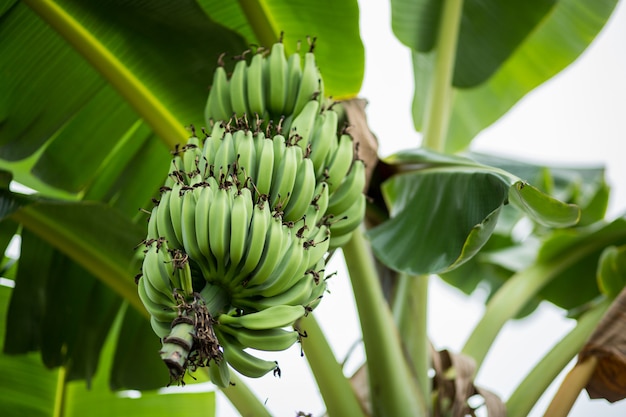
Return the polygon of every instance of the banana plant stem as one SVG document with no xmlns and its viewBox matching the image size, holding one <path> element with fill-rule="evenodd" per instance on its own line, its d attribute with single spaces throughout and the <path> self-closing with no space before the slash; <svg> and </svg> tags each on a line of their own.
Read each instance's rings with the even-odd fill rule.
<svg viewBox="0 0 626 417">
<path fill-rule="evenodd" d="M 57 371 L 57 385 L 54 404 L 53 412 L 52 417 L 62 417 L 64 414 L 64 410 L 66 391 L 66 383 L 65 379 L 66 375 L 66 370 L 64 366 L 60 366 Z"/>
<path fill-rule="evenodd" d="M 23 0 L 27 5 L 54 29 L 88 61 L 95 69 L 101 73 L 148 123 L 159 137 L 171 148 L 186 141 L 190 134 L 185 129 L 183 124 L 178 120 L 174 116 L 126 66 L 70 14 L 59 5 L 51 0 Z"/>
<path fill-rule="evenodd" d="M 278 36 L 275 30 L 275 25 L 271 20 L 271 14 L 267 12 L 267 6 L 263 0 L 237 0 L 258 41 L 262 46 L 269 47 L 278 40 Z"/>
<path fill-rule="evenodd" d="M 452 84 L 458 36 L 460 27 L 460 22 L 463 6 L 463 0 L 445 0 L 443 4 L 443 10 L 440 22 L 436 47 L 435 66 L 426 105 L 425 123 L 423 131 L 424 140 L 423 145 L 433 150 L 442 152 L 445 148 L 445 144 L 452 105 L 452 97 L 453 91 Z"/>
<path fill-rule="evenodd" d="M 343 252 L 350 277 L 360 320 L 367 361 L 371 399 L 374 416 L 381 417 L 407 417 L 426 416 L 427 412 L 424 406 L 425 402 L 416 386 L 404 356 L 398 331 L 391 312 L 382 292 L 370 248 L 361 230 L 357 229 L 350 240 L 343 248 Z"/>
<path fill-rule="evenodd" d="M 257 397 L 241 379 L 233 372 L 231 372 L 230 377 L 231 383 L 232 385 L 221 390 L 222 392 L 242 416 L 267 417 L 271 417 L 271 415 L 265 406 L 260 401 Z"/>
<path fill-rule="evenodd" d="M 526 269 L 513 275 L 495 294 L 487 305 L 484 315 L 475 328 L 462 349 L 462 353 L 471 357 L 476 361 L 476 374 L 498 333 L 505 323 L 519 312 L 524 306 L 543 286 L 547 284 L 557 271 L 542 264 L 536 264 Z"/>
<path fill-rule="evenodd" d="M 421 392 L 421 398 L 429 399 L 431 395 L 431 383 L 428 373 L 431 366 L 430 349 L 427 328 L 428 293 L 429 275 L 412 276 L 400 273 L 398 285 L 393 304 L 393 314 L 399 330 L 403 336 L 402 341 L 410 363 L 419 388 Z M 429 403 L 425 403 L 423 408 L 430 410 Z"/>
<path fill-rule="evenodd" d="M 563 338 L 543 357 L 518 386 L 506 403 L 507 417 L 523 417 L 528 415 L 535 404 L 553 381 L 583 346 L 610 305 L 608 300 L 597 305 L 580 317 L 575 327 Z M 578 396 L 579 388 L 575 393 L 574 398 Z"/>
<path fill-rule="evenodd" d="M 340 416 L 365 417 L 364 412 L 349 381 L 344 375 L 341 365 L 337 362 L 330 346 L 323 332 L 312 313 L 298 321 L 295 327 L 302 334 L 307 336 L 300 339 L 303 351 L 315 378 L 326 407 L 329 416 Z"/>
</svg>

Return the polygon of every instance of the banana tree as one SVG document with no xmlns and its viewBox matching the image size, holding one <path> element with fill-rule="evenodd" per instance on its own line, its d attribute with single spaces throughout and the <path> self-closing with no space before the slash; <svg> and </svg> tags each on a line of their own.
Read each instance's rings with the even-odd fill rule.
<svg viewBox="0 0 626 417">
<path fill-rule="evenodd" d="M 616 326 L 611 318 L 622 304 L 614 302 L 624 286 L 625 219 L 605 219 L 609 191 L 602 169 L 546 167 L 469 151 L 475 134 L 494 122 L 527 93 L 562 70 L 583 52 L 610 16 L 617 0 L 533 0 L 522 5 L 503 2 L 391 0 L 394 35 L 412 52 L 416 88 L 412 110 L 416 130 L 423 132 L 422 147 L 406 142 L 406 149 L 380 161 L 358 96 L 364 73 L 364 54 L 357 1 L 288 2 L 134 1 L 14 0 L 0 7 L 0 44 L 3 92 L 0 144 L 3 279 L 0 287 L 3 409 L 11 415 L 164 415 L 183 411 L 215 415 L 215 388 L 219 388 L 243 416 L 272 414 L 236 371 L 247 373 L 242 361 L 253 361 L 245 346 L 278 351 L 298 341 L 329 415 L 415 416 L 464 415 L 483 405 L 491 415 L 526 416 L 547 387 L 579 351 L 583 376 L 561 390 L 551 408 L 567 414 L 569 398 L 585 386 L 597 397 L 620 400 L 625 392 L 607 388 L 601 375 L 614 364 L 595 359 L 620 341 L 603 335 Z M 578 324 L 525 378 L 510 398 L 504 400 L 474 384 L 474 378 L 504 323 L 530 314 L 543 299 L 571 312 Z M 345 374 L 315 316 L 314 307 L 333 295 L 307 291 L 307 296 L 273 311 L 269 301 L 308 276 L 318 284 L 329 278 L 328 259 L 344 255 L 357 307 L 367 360 L 353 377 Z M 461 352 L 439 351 L 429 343 L 426 326 L 429 276 L 434 274 L 469 294 L 481 283 L 490 289 L 486 311 Z M 235 209 L 247 212 L 241 194 L 260 194 L 253 209 L 286 220 L 274 228 L 290 227 L 289 238 L 299 242 L 310 228 L 300 246 L 319 252 L 312 264 L 293 261 L 300 252 L 257 252 L 265 268 L 253 264 L 236 269 L 214 261 L 238 238 L 236 259 L 252 259 L 251 248 L 275 241 L 268 229 L 238 220 Z M 285 155 L 278 168 L 257 169 L 253 180 L 235 167 L 252 169 L 243 147 L 206 157 L 215 130 L 231 130 L 238 144 L 247 140 L 242 131 L 256 131 L 252 146 L 260 156 L 263 143 Z M 151 307 L 149 279 L 148 259 L 173 255 L 159 263 L 173 268 L 166 275 L 178 277 L 170 300 L 179 309 L 167 313 Z M 302 100 L 287 86 L 277 95 L 273 79 L 288 69 L 287 56 L 305 60 L 301 80 L 309 59 L 316 71 Z M 319 115 L 337 114 L 331 132 L 338 157 L 315 160 L 320 151 L 314 139 Z M 331 199 L 323 222 L 305 223 L 317 214 L 289 200 L 319 203 L 318 193 L 346 193 L 344 183 L 369 197 Z M 258 175 L 273 170 L 288 178 L 289 158 L 306 161 L 315 178 L 295 186 Z M 187 224 L 175 218 L 205 220 L 211 233 L 190 249 Z M 172 381 L 196 387 L 195 392 L 160 390 Z M 164 207 L 185 195 L 177 216 L 163 215 Z M 186 251 L 160 251 L 164 229 L 170 230 L 167 242 Z M 518 239 L 512 229 L 523 221 L 531 225 L 525 239 Z M 263 345 L 244 344 L 258 330 L 266 331 Z M 275 354 L 261 373 L 280 374 Z M 241 223 L 250 225 L 251 242 L 242 247 Z M 245 68 L 248 86 L 232 93 Z M 345 218 L 360 218 L 366 209 L 364 224 L 346 226 Z M 584 345 L 608 309 L 612 310 L 589 343 Z M 243 344 L 238 358 L 224 341 Z M 225 210 L 199 209 L 203 197 L 212 208 L 224 203 Z M 197 168 L 199 179 L 175 180 Z M 304 118 L 313 134 L 306 147 Z M 207 293 L 223 283 L 233 291 Z M 217 95 L 227 82 L 231 89 L 222 100 Z M 197 333 L 197 321 L 205 323 L 203 340 Z M 268 347 L 269 340 L 287 340 L 284 345 Z M 240 113 L 234 99 L 246 98 Z M 220 132 L 219 149 L 230 133 Z M 196 280 L 211 275 L 227 281 Z M 207 142 L 196 138 L 205 126 Z M 468 399 L 475 396 L 483 398 L 478 407 Z M 261 285 L 274 279 L 287 285 Z"/>
</svg>

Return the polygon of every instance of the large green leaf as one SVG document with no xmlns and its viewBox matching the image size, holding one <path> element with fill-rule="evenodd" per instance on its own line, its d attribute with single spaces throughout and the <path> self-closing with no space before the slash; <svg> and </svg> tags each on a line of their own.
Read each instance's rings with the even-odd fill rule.
<svg viewBox="0 0 626 417">
<path fill-rule="evenodd" d="M 576 206 L 559 202 L 522 181 L 517 177 L 499 169 L 480 164 L 468 158 L 439 154 L 423 149 L 401 152 L 389 158 L 387 162 L 400 164 L 407 172 L 394 176 L 383 184 L 383 193 L 390 211 L 390 219 L 369 231 L 374 251 L 379 259 L 393 269 L 412 274 L 441 273 L 457 267 L 472 258 L 487 241 L 493 232 L 502 207 L 510 202 L 535 221 L 552 226 L 565 227 L 575 224 L 581 213 Z"/>
<path fill-rule="evenodd" d="M 0 379 L 0 390 L 3 394 L 2 401 L 2 415 L 13 416 L 53 417 L 95 416 L 140 416 L 161 417 L 170 416 L 180 412 L 195 414 L 200 412 L 204 416 L 215 416 L 215 394 L 211 392 L 165 394 L 153 391 L 135 393 L 131 396 L 111 391 L 108 382 L 115 345 L 123 334 L 119 333 L 120 319 L 106 339 L 100 343 L 103 350 L 98 371 L 89 389 L 83 381 L 65 382 L 65 368 L 49 369 L 42 364 L 39 355 L 33 353 L 29 354 L 15 355 L 0 354 L 0 365 L 2 372 Z M 0 349 L 4 339 L 7 307 L 13 291 L 8 287 L 0 285 Z M 131 369 L 133 364 L 127 364 Z"/>
<path fill-rule="evenodd" d="M 5 12 L 0 28 L 0 53 L 11 58 L 3 62 L 2 90 L 7 92 L 2 101 L 2 125 L 0 129 L 0 156 L 6 160 L 19 160 L 31 155 L 36 159 L 27 164 L 10 166 L 18 180 L 29 175 L 30 168 L 35 165 L 35 174 L 45 182 L 75 192 L 93 177 L 101 162 L 108 163 L 109 152 L 132 131 L 134 122 L 141 118 L 170 146 L 185 140 L 188 135 L 183 126 L 203 123 L 202 111 L 218 54 L 223 51 L 240 51 L 245 45 L 236 34 L 212 22 L 192 0 L 176 2 L 158 1 L 153 2 L 129 1 L 82 2 L 70 0 L 47 1 L 17 2 Z M 49 149 L 40 148 L 51 138 Z"/>
<path fill-rule="evenodd" d="M 139 259 L 133 249 L 145 236 L 145 228 L 133 223 L 118 212 L 103 204 L 92 202 L 84 203 L 62 202 L 28 199 L 4 190 L 0 190 L 1 218 L 9 216 L 56 248 L 66 254 L 92 274 L 100 279 L 139 310 L 144 311 L 132 279 L 139 265 Z"/>
<path fill-rule="evenodd" d="M 516 2 L 475 2 L 477 10 L 484 8 L 485 15 L 492 13 L 488 20 L 508 22 L 505 26 L 496 25 L 497 31 L 491 32 L 489 24 L 480 24 L 478 19 L 475 24 L 490 37 L 465 47 L 462 33 L 458 48 L 467 48 L 463 53 L 469 56 L 468 60 L 476 64 L 457 62 L 455 73 L 455 85 L 468 85 L 459 81 L 461 71 L 468 71 L 467 79 L 478 79 L 482 77 L 471 75 L 477 65 L 485 61 L 485 72 L 490 77 L 484 82 L 471 88 L 455 88 L 446 143 L 446 152 L 456 152 L 466 148 L 477 133 L 497 120 L 528 92 L 558 73 L 571 63 L 585 50 L 605 24 L 618 0 L 560 0 L 550 9 L 548 2 L 543 2 L 541 19 L 537 21 L 538 14 Z M 413 51 L 415 79 L 415 94 L 413 104 L 413 116 L 416 129 L 420 131 L 423 127 L 426 102 L 434 66 L 434 51 L 421 52 Z M 435 19 L 438 15 L 426 9 L 415 9 L 413 13 L 424 13 L 414 19 L 413 26 L 421 24 L 421 15 L 426 19 Z M 526 29 L 520 30 L 515 19 L 515 8 L 526 17 L 518 22 Z M 502 38 L 502 48 L 497 48 L 491 57 L 492 45 L 499 43 Z M 510 28 L 513 36 L 507 41 Z M 469 37 L 474 41 L 478 41 L 479 37 Z M 399 4 L 410 3 L 398 1 Z"/>
<path fill-rule="evenodd" d="M 284 32 L 284 42 L 289 53 L 297 51 L 298 42 L 302 43 L 301 51 L 307 48 L 306 40 L 308 36 L 317 38 L 315 46 L 316 60 L 323 76 L 325 85 L 325 93 L 337 99 L 345 99 L 355 97 L 360 90 L 364 73 L 364 48 L 359 35 L 359 17 L 358 2 L 354 0 L 323 0 L 314 2 L 303 0 L 283 0 L 228 2 L 216 0 L 198 0 L 198 2 L 213 19 L 245 36 L 250 43 L 256 43 L 268 47 L 279 39 L 280 33 Z"/>
<path fill-rule="evenodd" d="M 514 2 L 503 0 L 464 0 L 463 5 L 453 81 L 453 86 L 462 88 L 473 87 L 487 80 L 507 58 L 514 52 L 545 16 L 550 13 L 557 0 L 534 0 L 522 2 Z M 427 53 L 434 48 L 437 34 L 440 29 L 441 9 L 442 2 L 431 0 L 392 0 L 392 27 L 399 40 L 416 52 Z"/>
</svg>

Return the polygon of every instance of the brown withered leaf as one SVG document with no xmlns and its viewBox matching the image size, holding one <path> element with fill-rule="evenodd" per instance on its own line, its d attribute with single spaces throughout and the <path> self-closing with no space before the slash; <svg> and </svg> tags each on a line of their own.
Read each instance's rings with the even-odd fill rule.
<svg viewBox="0 0 626 417">
<path fill-rule="evenodd" d="M 473 379 L 476 367 L 474 360 L 468 356 L 452 353 L 446 350 L 432 351 L 432 358 L 435 375 L 433 383 L 433 389 L 437 394 L 437 400 L 433 414 L 436 417 L 450 416 L 454 417 L 475 416 L 475 409 L 468 404 L 468 399 L 477 395 L 482 397 L 489 417 L 506 417 L 506 409 L 504 403 L 492 392 L 475 386 Z"/>
<path fill-rule="evenodd" d="M 612 403 L 626 398 L 626 289 L 624 289 L 614 301 L 594 332 L 579 354 L 578 360 L 580 364 L 593 355 L 598 361 L 597 365 L 590 379 L 585 388 L 592 399 L 603 398 Z"/>
</svg>

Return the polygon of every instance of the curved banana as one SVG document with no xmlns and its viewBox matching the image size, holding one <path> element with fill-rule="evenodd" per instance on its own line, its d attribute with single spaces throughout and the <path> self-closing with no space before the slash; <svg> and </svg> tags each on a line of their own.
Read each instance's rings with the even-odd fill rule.
<svg viewBox="0 0 626 417">
<path fill-rule="evenodd" d="M 302 110 L 293 120 L 289 127 L 289 131 L 288 138 L 293 145 L 295 143 L 302 148 L 303 152 L 306 152 L 308 146 L 311 138 L 319 111 L 320 106 L 318 100 L 311 100 L 306 103 Z"/>
<path fill-rule="evenodd" d="M 151 312 L 150 323 L 152 328 L 155 334 L 161 339 L 165 337 L 170 333 L 171 329 L 171 321 L 174 320 L 162 321 L 158 320 Z"/>
<path fill-rule="evenodd" d="M 266 88 L 264 80 L 264 58 L 263 53 L 257 51 L 257 52 L 252 58 L 249 66 L 247 70 L 247 84 L 248 108 L 251 115 L 257 114 L 259 117 L 263 117 L 265 110 L 265 92 Z"/>
<path fill-rule="evenodd" d="M 335 215 L 348 209 L 352 204 L 356 202 L 358 198 L 363 192 L 366 180 L 365 165 L 362 160 L 356 159 L 353 163 L 348 174 L 330 197 L 327 212 Z"/>
<path fill-rule="evenodd" d="M 218 318 L 218 323 L 235 327 L 242 327 L 253 330 L 257 330 L 286 327 L 292 325 L 295 321 L 304 316 L 306 311 L 303 306 L 296 306 L 278 305 L 256 312 L 246 314 L 239 316 L 234 316 L 230 314 L 221 314 Z"/>
<path fill-rule="evenodd" d="M 213 81 L 205 108 L 205 121 L 207 126 L 210 125 L 210 121 L 229 120 L 232 115 L 229 81 L 224 67 L 220 57 L 217 68 L 214 73 Z"/>
<path fill-rule="evenodd" d="M 322 83 L 323 83 L 315 60 L 315 56 L 313 52 L 307 52 L 304 57 L 304 64 L 300 81 L 297 97 L 294 105 L 293 114 L 299 114 L 305 106 L 307 102 L 315 98 L 316 94 L 321 96 Z M 320 100 L 323 97 L 319 97 Z"/>
<path fill-rule="evenodd" d="M 196 136 L 189 138 L 187 144 L 183 147 L 182 152 L 183 171 L 190 176 L 194 176 L 190 174 L 198 171 L 199 162 L 202 157 L 202 153 L 199 140 Z"/>
<path fill-rule="evenodd" d="M 152 300 L 160 302 L 166 305 L 175 304 L 172 287 L 169 274 L 164 274 L 161 264 L 163 263 L 161 257 L 164 249 L 159 249 L 159 247 L 156 243 L 152 243 L 146 249 L 142 266 L 142 280 L 144 279 L 148 281 L 151 287 L 146 287 L 146 293 Z M 152 288 L 163 296 L 161 297 L 152 294 Z"/>
<path fill-rule="evenodd" d="M 234 136 L 235 154 L 236 154 L 235 158 L 237 162 L 237 172 L 232 175 L 237 175 L 238 181 L 242 184 L 244 184 L 249 176 L 255 175 L 256 171 L 257 160 L 256 149 L 254 141 L 253 131 L 247 130 L 245 131 L 239 131 L 242 133 Z"/>
<path fill-rule="evenodd" d="M 298 237 L 292 237 L 290 240 L 290 246 L 285 253 L 277 267 L 264 283 L 256 290 L 258 294 L 267 297 L 271 297 L 281 293 L 292 286 L 303 277 L 308 265 L 308 253 L 303 246 L 303 239 Z"/>
<path fill-rule="evenodd" d="M 317 185 L 313 163 L 309 158 L 305 158 L 300 161 L 296 175 L 296 179 L 292 188 L 292 194 L 286 207 L 285 207 L 283 217 L 285 221 L 296 221 L 300 219 L 305 215 L 307 208 L 311 205 Z"/>
<path fill-rule="evenodd" d="M 155 205 L 152 209 L 149 216 L 148 221 L 148 230 L 146 240 L 154 239 L 158 239 L 160 237 L 158 229 L 157 221 L 158 213 L 158 205 Z"/>
<path fill-rule="evenodd" d="M 198 241 L 196 225 L 196 213 L 197 211 L 196 198 L 194 194 L 194 190 L 189 190 L 184 193 L 182 200 L 181 223 L 183 247 L 192 259 L 201 265 L 205 265 L 203 253 L 200 249 Z M 198 190 L 201 194 L 203 190 Z"/>
<path fill-rule="evenodd" d="M 294 108 L 298 94 L 302 73 L 301 56 L 299 51 L 289 56 L 287 64 L 287 91 L 283 114 L 289 115 L 294 113 Z"/>
<path fill-rule="evenodd" d="M 231 170 L 233 162 L 235 162 L 235 148 L 233 138 L 233 134 L 227 131 L 221 141 L 220 147 L 217 150 L 214 160 L 214 169 L 215 175 L 219 181 L 228 176 Z"/>
<path fill-rule="evenodd" d="M 174 232 L 174 236 L 167 240 L 170 242 L 170 246 L 177 248 L 183 248 L 182 237 L 182 225 L 181 221 L 182 211 L 182 197 L 183 183 L 175 183 L 172 187 L 172 189 L 169 195 L 169 202 L 170 220 Z"/>
<path fill-rule="evenodd" d="M 230 268 L 234 269 L 238 266 L 244 255 L 246 247 L 248 243 L 247 238 L 253 212 L 249 208 L 248 202 L 252 199 L 251 194 L 249 189 L 244 187 L 243 189 L 237 192 L 232 202 L 232 205 L 230 218 L 231 222 L 230 229 Z"/>
<path fill-rule="evenodd" d="M 328 250 L 330 238 L 332 235 L 327 226 L 321 225 L 317 231 L 317 233 L 304 243 L 305 250 L 308 254 L 308 263 L 306 268 L 309 269 L 316 265 L 321 260 Z"/>
<path fill-rule="evenodd" d="M 210 207 L 208 221 L 208 230 L 210 246 L 212 252 L 216 260 L 218 275 L 222 278 L 228 259 L 228 253 L 230 249 L 231 206 L 230 192 L 224 185 L 220 185 L 219 189 L 214 191 L 214 198 Z"/>
<path fill-rule="evenodd" d="M 316 171 L 316 178 L 323 178 L 324 162 L 333 146 L 337 147 L 338 140 L 337 136 L 338 122 L 337 112 L 331 110 L 326 110 L 317 117 L 313 133 L 310 140 L 311 147 L 311 151 L 309 156 L 313 161 Z"/>
<path fill-rule="evenodd" d="M 331 238 L 333 238 L 341 236 L 351 232 L 357 228 L 361 223 L 365 215 L 366 207 L 366 195 L 360 194 L 350 207 L 343 212 L 335 215 L 330 221 L 330 226 Z"/>
<path fill-rule="evenodd" d="M 142 303 L 151 316 L 152 317 L 162 323 L 167 323 L 168 333 L 171 321 L 176 318 L 178 314 L 173 303 L 169 303 L 169 300 L 164 299 L 164 302 L 168 302 L 168 305 L 157 301 L 148 295 L 146 288 L 150 285 L 143 276 L 139 281 L 138 286 L 138 294 Z M 154 292 L 156 290 L 152 289 L 153 293 L 152 296 L 158 293 L 158 297 L 162 297 L 161 293 Z M 158 337 L 163 337 L 160 333 Z"/>
<path fill-rule="evenodd" d="M 276 370 L 278 366 L 277 362 L 264 360 L 250 354 L 245 351 L 243 346 L 230 336 L 220 332 L 218 336 L 224 350 L 223 354 L 224 358 L 233 369 L 245 376 L 252 378 L 258 378 L 267 374 L 268 372 Z"/>
<path fill-rule="evenodd" d="M 259 285 L 263 284 L 270 276 L 280 262 L 287 247 L 289 236 L 283 231 L 284 227 L 280 216 L 272 216 L 269 223 L 268 229 L 265 236 L 263 253 L 253 272 L 249 274 L 251 277 L 242 283 L 244 286 Z"/>
<path fill-rule="evenodd" d="M 284 152 L 277 171 L 274 174 L 274 178 L 270 192 L 270 200 L 272 207 L 276 208 L 278 203 L 284 209 L 290 200 L 297 174 L 299 163 L 303 160 L 302 149 L 297 146 L 287 146 Z"/>
<path fill-rule="evenodd" d="M 281 293 L 271 297 L 266 297 L 260 296 L 251 291 L 250 293 L 238 295 L 234 295 L 232 302 L 234 305 L 261 310 L 280 305 L 306 305 L 310 300 L 311 294 L 316 285 L 314 279 L 306 274 L 289 288 Z"/>
<path fill-rule="evenodd" d="M 257 141 L 260 141 L 257 161 L 257 169 L 253 174 L 252 180 L 256 188 L 261 195 L 269 196 L 273 179 L 274 166 L 275 162 L 274 145 L 272 139 L 265 138 L 261 140 L 257 134 Z"/>
<path fill-rule="evenodd" d="M 223 358 L 219 360 L 214 359 L 209 362 L 208 370 L 210 381 L 217 386 L 221 388 L 227 388 L 230 384 L 230 370 L 228 366 L 228 362 Z"/>
<path fill-rule="evenodd" d="M 230 81 L 230 99 L 232 108 L 237 117 L 241 117 L 245 114 L 249 114 L 248 105 L 247 76 L 247 63 L 245 57 L 246 51 L 237 59 L 239 59 L 235 65 Z"/>
<path fill-rule="evenodd" d="M 287 86 L 288 64 L 285 54 L 284 45 L 281 41 L 274 44 L 268 57 L 268 91 L 267 110 L 273 115 L 281 115 L 284 111 L 287 94 Z"/>
<path fill-rule="evenodd" d="M 195 233 L 197 246 L 209 269 L 211 275 L 215 274 L 217 270 L 217 262 L 212 252 L 209 237 L 209 220 L 210 208 L 214 198 L 214 194 L 218 187 L 216 184 L 213 186 L 205 186 L 200 188 L 198 197 L 196 202 L 195 219 Z"/>
<path fill-rule="evenodd" d="M 270 223 L 272 218 L 268 203 L 261 201 L 254 206 L 246 244 L 246 251 L 242 265 L 239 269 L 232 268 L 231 270 L 233 275 L 230 279 L 230 288 L 235 293 L 243 288 L 241 284 L 256 267 L 260 262 L 264 250 Z"/>
<path fill-rule="evenodd" d="M 282 351 L 287 349 L 293 345 L 298 340 L 299 336 L 297 332 L 293 330 L 288 330 L 277 328 L 258 330 L 252 330 L 244 328 L 233 328 L 222 324 L 220 331 L 231 336 L 235 339 L 243 346 L 254 349 L 264 351 Z"/>
<path fill-rule="evenodd" d="M 338 146 L 335 152 L 327 156 L 332 159 L 327 161 L 327 168 L 324 173 L 327 178 L 326 182 L 328 183 L 331 196 L 339 186 L 344 178 L 347 174 L 351 166 L 354 159 L 354 146 L 352 137 L 346 134 L 342 134 L 339 140 Z"/>
</svg>

